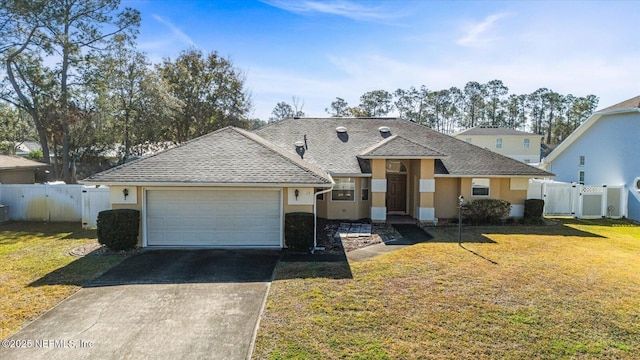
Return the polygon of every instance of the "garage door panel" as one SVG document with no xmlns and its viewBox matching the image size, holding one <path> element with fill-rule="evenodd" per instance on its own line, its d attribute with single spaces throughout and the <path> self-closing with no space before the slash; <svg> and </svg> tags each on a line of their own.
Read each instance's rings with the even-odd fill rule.
<svg viewBox="0 0 640 360">
<path fill-rule="evenodd" d="M 148 246 L 200 246 L 204 247 L 231 246 L 281 246 L 281 226 L 280 191 L 232 190 L 228 191 L 214 190 L 148 190 L 146 195 L 147 241 Z"/>
</svg>

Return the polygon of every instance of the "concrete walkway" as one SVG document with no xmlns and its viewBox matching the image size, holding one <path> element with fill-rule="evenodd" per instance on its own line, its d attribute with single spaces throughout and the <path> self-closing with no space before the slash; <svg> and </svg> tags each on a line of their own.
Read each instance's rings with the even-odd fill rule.
<svg viewBox="0 0 640 360">
<path fill-rule="evenodd" d="M 198 250 L 194 251 L 147 251 L 128 259 L 95 281 L 92 286 L 82 289 L 8 339 L 21 348 L 0 348 L 0 359 L 189 359 L 194 358 L 245 359 L 249 356 L 255 330 L 273 271 L 280 251 L 240 251 Z"/>
<path fill-rule="evenodd" d="M 357 262 L 367 260 L 375 257 L 384 254 L 417 244 L 431 239 L 430 235 L 423 231 L 422 229 L 415 225 L 410 225 L 404 224 L 400 226 L 393 225 L 402 236 L 400 239 L 389 241 L 385 243 L 381 243 L 354 250 L 347 253 L 347 259 L 351 262 Z"/>
</svg>

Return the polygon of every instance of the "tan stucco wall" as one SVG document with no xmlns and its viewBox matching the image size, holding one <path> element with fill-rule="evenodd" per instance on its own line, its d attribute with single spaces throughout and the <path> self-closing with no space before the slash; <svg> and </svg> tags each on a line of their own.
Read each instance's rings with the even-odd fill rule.
<svg viewBox="0 0 640 360">
<path fill-rule="evenodd" d="M 435 216 L 437 218 L 456 218 L 458 215 L 458 197 L 460 194 L 460 178 L 436 178 L 435 181 L 436 193 L 434 194 Z"/>
<path fill-rule="evenodd" d="M 369 193 L 370 200 L 362 202 L 361 197 L 362 183 L 361 178 L 355 178 L 355 201 L 335 201 L 331 200 L 331 192 L 325 195 L 327 211 L 327 218 L 339 220 L 356 220 L 370 217 L 370 209 L 372 201 L 372 197 L 378 201 L 382 194 L 382 202 L 384 205 L 384 193 Z M 368 187 L 372 187 L 370 183 Z"/>
<path fill-rule="evenodd" d="M 283 204 L 283 211 L 286 215 L 286 213 L 299 212 L 304 212 L 313 213 L 313 205 L 292 205 L 288 204 L 288 188 L 283 188 L 282 190 Z"/>
<path fill-rule="evenodd" d="M 490 192 L 488 198 L 505 200 L 514 205 L 523 205 L 527 195 L 527 190 L 510 190 L 510 178 L 490 178 Z M 461 178 L 461 192 L 465 198 L 465 202 L 488 197 L 471 197 L 471 178 Z"/>
<path fill-rule="evenodd" d="M 111 209 L 132 209 L 140 211 L 140 220 L 138 240 L 137 246 L 140 247 L 142 246 L 142 224 L 143 222 L 142 215 L 143 217 L 142 210 L 143 199 L 142 194 L 142 188 L 137 186 L 137 204 L 111 204 Z"/>
<path fill-rule="evenodd" d="M 31 169 L 22 169 L 20 170 L 0 170 L 0 184 L 35 184 L 35 170 Z"/>
</svg>

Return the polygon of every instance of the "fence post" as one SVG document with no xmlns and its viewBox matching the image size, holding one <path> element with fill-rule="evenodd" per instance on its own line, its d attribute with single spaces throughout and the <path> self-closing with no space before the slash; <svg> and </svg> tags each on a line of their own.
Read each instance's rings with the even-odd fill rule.
<svg viewBox="0 0 640 360">
<path fill-rule="evenodd" d="M 608 208 L 607 203 L 608 205 L 608 198 L 607 200 L 608 195 L 607 190 L 607 185 L 602 185 L 603 191 L 602 197 L 601 200 L 601 214 L 602 218 L 606 218 L 608 215 Z"/>
</svg>

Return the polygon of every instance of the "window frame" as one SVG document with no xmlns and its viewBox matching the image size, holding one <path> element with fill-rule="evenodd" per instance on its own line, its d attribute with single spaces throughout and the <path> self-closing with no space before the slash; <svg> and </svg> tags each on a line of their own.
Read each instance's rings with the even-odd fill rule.
<svg viewBox="0 0 640 360">
<path fill-rule="evenodd" d="M 369 201 L 370 197 L 369 192 L 370 185 L 369 184 L 369 178 L 365 177 L 361 179 L 361 201 Z"/>
<path fill-rule="evenodd" d="M 334 188 L 331 193 L 331 202 L 355 202 L 356 185 L 355 178 L 351 177 L 345 177 L 343 178 L 334 178 L 335 182 Z M 345 194 L 350 192 L 351 197 L 346 197 L 336 198 L 335 195 L 340 193 Z M 345 184 L 348 186 L 344 186 L 340 184 Z"/>
<path fill-rule="evenodd" d="M 490 196 L 490 191 L 491 179 L 489 178 L 472 178 L 471 181 L 471 196 L 476 197 L 481 197 L 485 198 Z M 482 190 L 486 189 L 486 194 L 480 193 L 481 194 L 476 193 L 476 189 L 480 190 L 481 188 Z M 486 185 L 484 184 L 486 181 Z"/>
<path fill-rule="evenodd" d="M 497 149 L 501 149 L 503 146 L 503 139 L 501 138 L 496 138 L 496 143 L 495 145 Z"/>
<path fill-rule="evenodd" d="M 586 184 L 585 183 L 585 172 L 584 170 L 580 170 L 578 176 L 578 183 L 582 185 Z"/>
<path fill-rule="evenodd" d="M 325 190 L 327 189 L 322 189 L 316 188 L 315 190 L 316 194 L 317 192 L 316 199 L 318 201 L 324 201 L 325 199 L 325 193 L 319 193 L 318 192 Z"/>
<path fill-rule="evenodd" d="M 525 149 L 529 149 L 530 147 L 530 140 L 529 138 L 525 138 L 524 140 L 523 138 L 523 148 Z"/>
<path fill-rule="evenodd" d="M 584 155 L 579 155 L 579 166 L 583 167 L 584 165 L 585 167 L 585 163 L 586 159 Z"/>
</svg>

